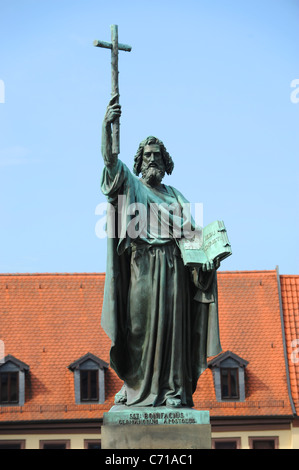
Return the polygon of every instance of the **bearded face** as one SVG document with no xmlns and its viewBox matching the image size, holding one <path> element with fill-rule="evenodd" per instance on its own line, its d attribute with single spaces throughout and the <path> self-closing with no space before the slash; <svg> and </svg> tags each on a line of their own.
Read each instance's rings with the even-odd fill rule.
<svg viewBox="0 0 299 470">
<path fill-rule="evenodd" d="M 165 174 L 165 167 L 160 148 L 159 144 L 149 144 L 144 147 L 142 163 L 141 168 L 142 178 L 145 182 L 147 184 L 154 187 L 160 185 L 161 182 Z"/>
</svg>

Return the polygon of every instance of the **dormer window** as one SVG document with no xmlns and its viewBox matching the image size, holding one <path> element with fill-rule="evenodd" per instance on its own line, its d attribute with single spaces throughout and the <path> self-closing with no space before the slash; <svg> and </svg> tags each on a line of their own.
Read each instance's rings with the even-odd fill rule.
<svg viewBox="0 0 299 470">
<path fill-rule="evenodd" d="M 105 399 L 105 371 L 108 367 L 108 364 L 92 354 L 88 353 L 70 365 L 69 369 L 74 372 L 75 400 L 77 404 L 91 403 L 98 404 L 104 403 Z"/>
<path fill-rule="evenodd" d="M 248 362 L 230 351 L 228 351 L 219 355 L 208 363 L 209 367 L 213 370 L 213 374 L 216 396 L 217 401 L 245 401 L 245 368 L 248 364 Z"/>
<path fill-rule="evenodd" d="M 80 384 L 81 400 L 82 402 L 86 401 L 88 402 L 93 401 L 97 402 L 99 399 L 99 370 L 86 370 L 82 369 L 80 372 Z"/>
<path fill-rule="evenodd" d="M 29 370 L 29 366 L 10 355 L 8 355 L 1 361 L 0 368 L 0 406 L 23 406 L 25 402 L 25 373 Z"/>
<path fill-rule="evenodd" d="M 239 372 L 238 368 L 228 368 L 220 367 L 221 383 L 221 395 L 222 399 L 234 399 L 239 400 Z"/>
<path fill-rule="evenodd" d="M 19 379 L 18 381 L 19 373 L 17 372 L 0 372 L 0 404 L 19 404 Z"/>
</svg>

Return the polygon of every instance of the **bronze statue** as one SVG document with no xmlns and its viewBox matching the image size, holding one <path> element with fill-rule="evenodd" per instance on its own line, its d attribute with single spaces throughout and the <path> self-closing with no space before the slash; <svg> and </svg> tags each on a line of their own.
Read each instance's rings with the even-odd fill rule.
<svg viewBox="0 0 299 470">
<path fill-rule="evenodd" d="M 207 368 L 207 357 L 216 355 L 221 352 L 219 336 L 216 271 L 220 264 L 220 260 L 232 254 L 223 223 L 218 221 L 207 231 L 207 250 L 201 250 L 202 234 L 185 208 L 188 202 L 178 190 L 162 183 L 164 175 L 172 173 L 174 164 L 162 141 L 151 135 L 140 144 L 134 159 L 134 176 L 119 158 L 119 120 L 121 113 L 119 102 L 118 69 L 118 50 L 131 51 L 131 46 L 118 43 L 118 25 L 111 25 L 111 43 L 96 40 L 93 45 L 111 49 L 112 94 L 102 126 L 102 153 L 105 165 L 102 177 L 101 187 L 108 200 L 107 223 L 108 243 L 107 262 L 102 319 L 102 326 L 112 341 L 110 356 L 112 367 L 124 382 L 122 389 L 116 394 L 115 403 L 130 406 L 148 406 L 193 407 L 193 396 L 199 376 Z M 190 250 L 189 240 L 195 243 Z M 194 248 L 199 239 L 199 247 Z"/>
<path fill-rule="evenodd" d="M 151 232 L 146 222 L 153 206 L 165 208 L 175 205 L 182 207 L 188 202 L 179 191 L 162 183 L 164 173 L 171 174 L 174 164 L 163 143 L 152 135 L 140 144 L 134 160 L 134 175 L 112 150 L 112 125 L 121 116 L 121 108 L 116 94 L 109 102 L 102 127 L 102 153 L 105 165 L 102 177 L 101 187 L 110 204 L 110 210 L 107 221 L 108 228 L 113 225 L 112 236 L 108 237 L 107 265 L 102 320 L 102 326 L 112 341 L 110 355 L 112 367 L 125 384 L 115 398 L 115 403 L 140 406 L 193 406 L 193 396 L 200 374 L 207 368 L 207 357 L 218 354 L 221 350 L 218 325 L 217 292 L 216 270 L 220 262 L 203 263 L 200 268 L 189 267 L 184 264 L 180 251 L 177 233 L 186 225 L 186 217 L 178 213 L 167 213 L 169 233 L 167 237 L 161 237 L 158 231 Z M 138 221 L 139 228 L 132 234 L 133 207 L 140 209 L 141 204 L 146 210 Z M 163 223 L 163 211 L 156 216 Z M 195 225 L 191 219 L 191 231 Z"/>
</svg>

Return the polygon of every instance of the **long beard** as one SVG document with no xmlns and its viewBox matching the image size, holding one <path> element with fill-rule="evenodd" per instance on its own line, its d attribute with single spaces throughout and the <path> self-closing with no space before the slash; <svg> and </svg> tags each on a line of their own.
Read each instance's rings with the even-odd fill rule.
<svg viewBox="0 0 299 470">
<path fill-rule="evenodd" d="M 165 171 L 158 168 L 150 167 L 149 168 L 143 169 L 142 172 L 142 177 L 146 184 L 150 185 L 151 186 L 158 186 L 161 182 L 165 174 Z"/>
</svg>

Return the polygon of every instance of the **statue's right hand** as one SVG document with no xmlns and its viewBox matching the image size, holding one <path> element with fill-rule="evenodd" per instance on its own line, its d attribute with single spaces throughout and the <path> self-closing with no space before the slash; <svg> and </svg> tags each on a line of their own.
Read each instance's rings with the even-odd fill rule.
<svg viewBox="0 0 299 470">
<path fill-rule="evenodd" d="M 107 107 L 106 113 L 104 119 L 107 124 L 111 124 L 112 123 L 121 116 L 121 107 L 119 103 L 117 101 L 119 95 L 117 94 L 111 98 Z"/>
</svg>

